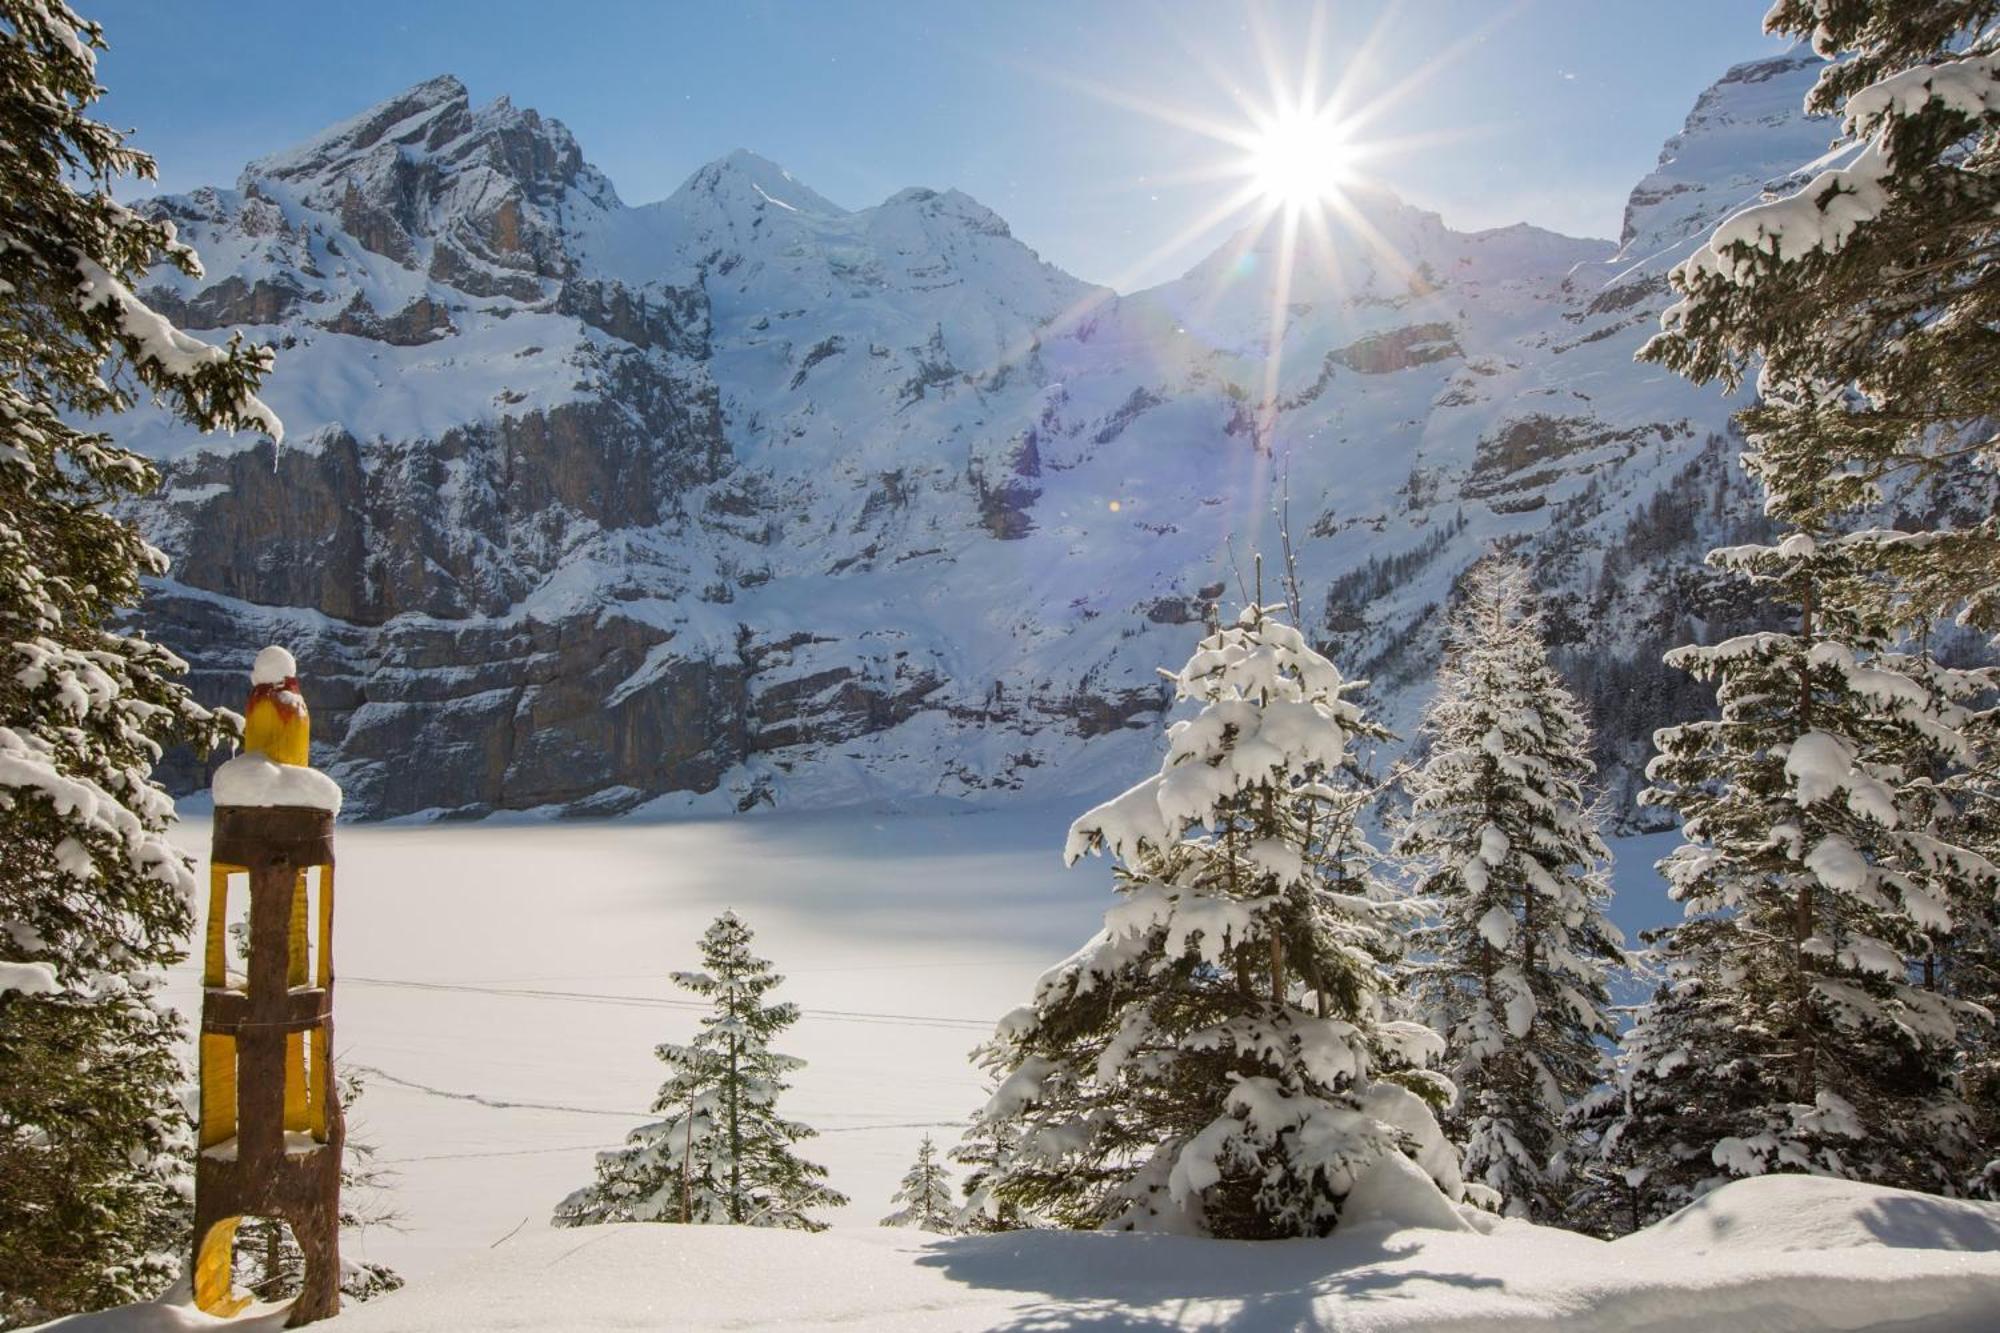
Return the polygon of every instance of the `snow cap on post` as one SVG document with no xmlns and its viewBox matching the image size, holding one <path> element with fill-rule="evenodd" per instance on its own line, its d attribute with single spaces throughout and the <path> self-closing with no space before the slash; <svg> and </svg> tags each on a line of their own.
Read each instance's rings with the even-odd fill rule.
<svg viewBox="0 0 2000 1333">
<path fill-rule="evenodd" d="M 277 686 L 296 679 L 297 669 L 295 658 L 288 650 L 280 646 L 272 645 L 261 650 L 255 658 L 252 671 L 252 684 Z"/>
</svg>

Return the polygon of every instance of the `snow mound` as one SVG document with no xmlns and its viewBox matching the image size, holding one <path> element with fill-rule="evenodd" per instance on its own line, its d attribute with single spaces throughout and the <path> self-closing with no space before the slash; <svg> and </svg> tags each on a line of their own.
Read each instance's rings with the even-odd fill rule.
<svg viewBox="0 0 2000 1333">
<path fill-rule="evenodd" d="M 1465 1232 L 1475 1229 L 1422 1169 L 1400 1152 L 1387 1153 L 1361 1175 L 1344 1202 L 1341 1225 L 1387 1222 L 1390 1226 Z"/>
<path fill-rule="evenodd" d="M 338 814 L 343 800 L 339 784 L 322 772 L 303 766 L 277 763 L 266 755 L 256 753 L 240 755 L 218 767 L 210 787 L 216 807 L 304 807 Z"/>
<path fill-rule="evenodd" d="M 1887 1249 L 2000 1252 L 2000 1207 L 1863 1185 L 1824 1177 L 1780 1175 L 1731 1182 L 1641 1232 L 1613 1243 L 1620 1249 L 1654 1247 L 1686 1255 L 1753 1252 L 1775 1254 L 1878 1247 Z M 1995 1306 L 1995 1322 L 2000 1325 L 2000 1305 Z"/>
<path fill-rule="evenodd" d="M 185 1281 L 158 1300 L 63 1318 L 37 1327 L 30 1333 L 192 1333 L 196 1331 L 227 1328 L 232 1333 L 276 1333 L 284 1328 L 289 1304 L 254 1303 L 234 1319 L 219 1319 L 195 1307 Z"/>
<path fill-rule="evenodd" d="M 18 962 L 0 961 L 0 995 L 15 992 L 30 995 L 58 993 L 61 989 L 52 965 L 40 962 Z"/>
<path fill-rule="evenodd" d="M 873 1330 L 1102 1327 L 1386 1330 L 1573 1330 L 1690 1333 L 1694 1330 L 1986 1329 L 2000 1306 L 2000 1209 L 1838 1181 L 1770 1177 L 1735 1183 L 1651 1229 L 1610 1244 L 1555 1229 L 1502 1220 L 1491 1232 L 1354 1228 L 1325 1241 L 1233 1242 L 1144 1234 L 1033 1232 L 936 1239 L 898 1229 L 838 1229 L 820 1235 L 755 1229 L 634 1224 L 521 1234 L 461 1267 L 341 1314 L 339 1333 L 430 1333 L 434 1330 L 863 1327 Z M 66 1333 L 144 1333 L 202 1327 L 174 1308 L 155 1305 L 57 1324 Z"/>
</svg>

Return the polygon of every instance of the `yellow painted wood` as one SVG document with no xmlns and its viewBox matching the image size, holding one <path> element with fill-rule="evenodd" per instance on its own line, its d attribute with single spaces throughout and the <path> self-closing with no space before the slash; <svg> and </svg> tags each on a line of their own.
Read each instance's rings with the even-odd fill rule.
<svg viewBox="0 0 2000 1333">
<path fill-rule="evenodd" d="M 292 987 L 307 986 L 309 975 L 309 911 L 306 869 L 295 871 L 288 939 L 287 986 Z"/>
<path fill-rule="evenodd" d="M 204 1149 L 232 1138 L 237 1133 L 237 1055 L 235 1038 L 226 1034 L 202 1033 L 199 1050 L 200 1072 L 200 1107 L 199 1146 Z"/>
<path fill-rule="evenodd" d="M 226 984 L 227 964 L 228 890 L 230 874 L 238 868 L 223 864 L 212 864 L 211 869 L 211 889 L 206 934 L 204 966 L 204 986 L 219 987 Z"/>
<path fill-rule="evenodd" d="M 245 709 L 244 748 L 246 752 L 265 754 L 278 763 L 304 766 L 308 763 L 310 726 L 309 717 L 303 708 L 295 715 L 289 715 L 268 695 L 254 691 Z"/>
<path fill-rule="evenodd" d="M 306 1062 L 307 1046 L 306 1033 L 289 1033 L 286 1039 L 284 1125 L 287 1130 L 304 1131 L 309 1127 L 309 1077 Z M 309 911 L 306 869 L 295 871 L 287 944 L 287 987 L 301 987 L 309 984 Z"/>
<path fill-rule="evenodd" d="M 309 1091 L 309 1130 L 318 1141 L 327 1141 L 331 1100 L 338 1094 L 329 1077 L 327 1030 L 322 1026 L 311 1033 L 311 1070 L 312 1084 Z M 315 984 L 323 988 L 330 986 L 332 978 L 331 956 L 333 912 L 334 868 L 330 865 L 323 865 L 316 868 L 318 883 L 318 943 Z"/>
<path fill-rule="evenodd" d="M 334 868 L 331 864 L 318 867 L 320 886 L 318 909 L 319 919 L 318 924 L 319 940 L 316 983 L 323 988 L 329 986 L 332 979 L 331 965 L 333 917 Z"/>
<path fill-rule="evenodd" d="M 311 1031 L 311 1084 L 309 1089 L 308 1106 L 309 1119 L 308 1130 L 317 1141 L 326 1142 L 328 1135 L 328 1103 L 334 1092 L 327 1075 L 327 1033 L 323 1026 Z"/>
<path fill-rule="evenodd" d="M 294 1032 L 286 1035 L 285 1081 L 283 1123 L 287 1131 L 305 1131 L 308 1127 L 307 1071 L 305 1061 L 306 1045 L 305 1032 Z"/>
<path fill-rule="evenodd" d="M 200 1309 L 217 1318 L 231 1318 L 251 1303 L 250 1294 L 235 1290 L 232 1283 L 233 1243 L 240 1218 L 230 1218 L 213 1225 L 201 1242 L 197 1252 L 193 1288 L 195 1302 Z"/>
</svg>

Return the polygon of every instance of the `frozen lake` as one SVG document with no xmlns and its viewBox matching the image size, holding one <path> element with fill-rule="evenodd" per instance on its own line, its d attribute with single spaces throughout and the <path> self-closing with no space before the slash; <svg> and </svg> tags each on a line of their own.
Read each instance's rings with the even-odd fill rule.
<svg viewBox="0 0 2000 1333">
<path fill-rule="evenodd" d="M 397 1174 L 393 1200 L 405 1217 L 404 1231 L 371 1230 L 358 1248 L 412 1276 L 485 1249 L 518 1228 L 543 1228 L 556 1202 L 592 1177 L 593 1156 L 644 1118 L 663 1073 L 653 1045 L 690 1036 L 700 1010 L 667 976 L 695 965 L 697 937 L 721 910 L 738 910 L 787 981 L 778 993 L 807 1011 L 779 1048 L 808 1060 L 783 1106 L 822 1133 L 805 1147 L 854 1203 L 828 1220 L 866 1226 L 890 1211 L 889 1197 L 927 1128 L 947 1147 L 985 1093 L 967 1055 L 1001 1014 L 1025 1001 L 1035 978 L 1094 933 L 1111 892 L 1108 861 L 1061 866 L 1062 833 L 1080 808 L 1067 803 L 979 813 L 770 815 L 724 821 L 342 826 L 338 836 L 336 1049 L 343 1068 L 370 1071 L 354 1127 Z M 1656 836 L 1624 845 L 1617 918 L 1628 930 L 1664 920 L 1672 910 L 1647 864 L 1673 842 Z M 194 959 L 173 975 L 173 998 L 191 1015 L 198 1002 Z M 178 833 L 205 873 L 208 822 L 190 818 Z"/>
</svg>

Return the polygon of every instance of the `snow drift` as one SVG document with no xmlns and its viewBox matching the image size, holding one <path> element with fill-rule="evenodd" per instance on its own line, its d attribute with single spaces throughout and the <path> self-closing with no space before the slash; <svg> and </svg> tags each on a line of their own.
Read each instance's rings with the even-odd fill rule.
<svg viewBox="0 0 2000 1333">
<path fill-rule="evenodd" d="M 729 1228 L 632 1225 L 520 1235 L 473 1262 L 346 1313 L 328 1327 L 347 1333 L 443 1333 L 447 1330 L 592 1330 L 857 1326 L 877 1330 L 1228 1327 L 1237 1329 L 1438 1330 L 1731 1330 L 1980 1330 L 2000 1319 L 2000 1208 L 1818 1178 L 1770 1177 L 1731 1184 L 1654 1227 L 1611 1243 L 1525 1223 L 1486 1220 L 1491 1234 L 1400 1225 L 1393 1216 L 1353 1226 L 1330 1241 L 1231 1242 L 1130 1234 L 1035 1232 L 938 1239 L 900 1230 L 843 1229 L 820 1235 Z M 208 1325 L 183 1307 L 162 1304 L 56 1322 L 65 1333 L 159 1333 Z"/>
</svg>

